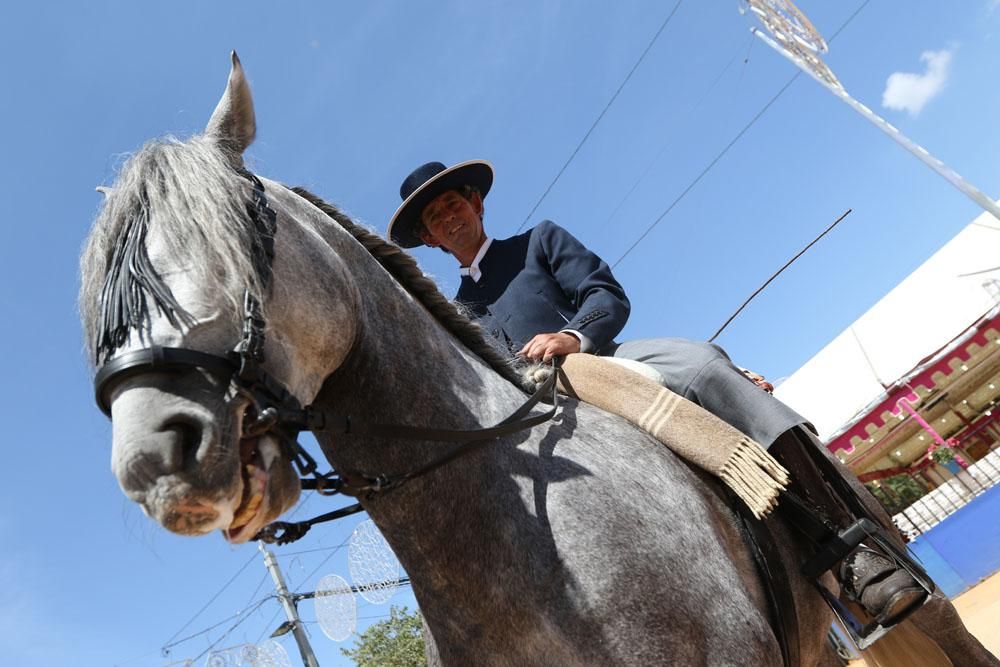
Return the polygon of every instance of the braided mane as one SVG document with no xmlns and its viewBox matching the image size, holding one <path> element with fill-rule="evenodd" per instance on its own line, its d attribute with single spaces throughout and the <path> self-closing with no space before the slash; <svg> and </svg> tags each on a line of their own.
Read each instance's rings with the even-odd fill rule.
<svg viewBox="0 0 1000 667">
<path fill-rule="evenodd" d="M 347 231 L 412 295 L 425 306 L 434 318 L 476 355 L 507 380 L 527 391 L 534 391 L 534 383 L 527 379 L 518 369 L 516 361 L 498 351 L 483 332 L 481 327 L 460 310 L 459 306 L 445 297 L 440 291 L 434 281 L 426 276 L 411 255 L 391 242 L 355 223 L 346 214 L 302 187 L 294 187 L 290 190 L 310 202 Z"/>
</svg>

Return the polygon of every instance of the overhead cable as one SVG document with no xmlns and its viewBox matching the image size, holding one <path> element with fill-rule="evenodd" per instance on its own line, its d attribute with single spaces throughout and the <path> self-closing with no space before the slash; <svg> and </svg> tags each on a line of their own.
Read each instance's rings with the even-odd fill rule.
<svg viewBox="0 0 1000 667">
<path fill-rule="evenodd" d="M 640 175 L 614 208 L 605 221 L 603 226 L 607 227 L 614 219 L 623 206 L 643 181 L 660 158 L 673 143 L 676 137 L 670 137 L 661 147 L 654 157 L 648 162 Z M 685 112 L 685 121 L 699 109 L 701 105 L 733 64 L 743 49 L 739 45 L 733 55 L 705 90 L 695 104 Z M 754 38 L 751 34 L 748 41 L 752 42 Z"/>
<path fill-rule="evenodd" d="M 645 48 L 615 92 L 556 175 L 514 233 L 520 232 L 570 164 L 622 90 L 656 41 L 675 15 L 683 0 L 678 1 Z"/>
<path fill-rule="evenodd" d="M 256 559 L 257 555 L 253 554 L 221 588 L 204 604 L 202 608 L 165 642 L 164 646 L 168 646 L 188 627 L 219 597 L 252 562 Z"/>
<path fill-rule="evenodd" d="M 199 654 L 192 659 L 192 663 L 196 662 L 203 656 L 211 651 L 234 631 L 237 627 L 250 618 L 251 614 L 266 601 L 275 596 L 271 595 L 263 599 L 251 609 L 246 610 L 246 613 L 240 618 L 214 642 L 213 642 Z"/>
<path fill-rule="evenodd" d="M 265 597 L 259 600 L 254 604 L 208 627 L 165 645 L 161 647 L 161 654 L 165 656 L 169 655 L 170 649 L 176 646 L 208 633 L 220 626 L 235 618 L 245 617 L 238 622 L 242 623 L 245 618 L 254 612 L 268 600 L 276 596 L 272 594 Z M 230 630 L 212 645 L 218 644 L 223 638 L 229 634 Z"/>
<path fill-rule="evenodd" d="M 784 93 L 800 75 L 802 71 L 797 71 L 779 90 L 753 117 L 721 151 L 643 232 L 635 242 L 612 264 L 612 268 L 617 267 L 631 252 L 670 212 L 700 181 L 725 155 L 732 147 L 764 114 Z M 865 0 L 833 34 L 830 39 L 829 44 L 846 28 L 871 0 Z"/>
</svg>

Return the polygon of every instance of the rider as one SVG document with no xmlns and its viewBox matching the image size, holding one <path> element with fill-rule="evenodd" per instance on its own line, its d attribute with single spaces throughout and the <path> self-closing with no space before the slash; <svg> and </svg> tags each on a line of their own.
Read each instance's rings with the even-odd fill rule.
<svg viewBox="0 0 1000 667">
<path fill-rule="evenodd" d="M 488 162 L 475 160 L 448 167 L 435 161 L 416 168 L 403 182 L 399 192 L 403 201 L 389 223 L 387 235 L 401 247 L 436 246 L 453 255 L 460 265 L 461 283 L 455 300 L 467 307 L 488 332 L 519 356 L 539 361 L 578 352 L 644 361 L 659 373 L 664 386 L 705 408 L 760 443 L 791 469 L 801 488 L 796 489 L 833 522 L 844 526 L 854 515 L 826 484 L 807 450 L 823 447 L 804 418 L 760 388 L 761 384 L 735 366 L 723 350 L 715 345 L 677 338 L 654 338 L 617 343 L 612 339 L 622 330 L 630 311 L 629 300 L 607 264 L 561 227 L 549 221 L 502 241 L 488 236 L 484 226 L 484 199 L 493 183 L 493 169 Z M 909 574 L 884 556 L 863 546 L 844 559 L 838 572 L 849 596 L 860 602 L 867 612 L 889 626 L 926 595 Z"/>
</svg>

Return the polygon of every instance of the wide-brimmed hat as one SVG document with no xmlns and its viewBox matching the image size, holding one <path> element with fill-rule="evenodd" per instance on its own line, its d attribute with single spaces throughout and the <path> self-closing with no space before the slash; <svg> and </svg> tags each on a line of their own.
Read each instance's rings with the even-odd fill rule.
<svg viewBox="0 0 1000 667">
<path fill-rule="evenodd" d="M 429 162 L 415 169 L 403 182 L 400 188 L 400 195 L 403 201 L 390 220 L 387 231 L 388 238 L 403 248 L 411 248 L 424 244 L 416 232 L 422 211 L 427 204 L 441 193 L 467 186 L 477 189 L 482 197 L 486 196 L 492 184 L 493 178 L 493 170 L 491 164 L 482 160 L 471 160 L 446 168 L 444 164 L 439 162 Z"/>
</svg>

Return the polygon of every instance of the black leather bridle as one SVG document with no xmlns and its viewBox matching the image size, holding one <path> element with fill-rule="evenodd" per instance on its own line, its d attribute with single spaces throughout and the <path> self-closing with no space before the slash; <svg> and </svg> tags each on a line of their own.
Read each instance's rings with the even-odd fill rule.
<svg viewBox="0 0 1000 667">
<path fill-rule="evenodd" d="M 555 364 L 549 377 L 513 414 L 492 427 L 469 430 L 432 429 L 402 425 L 368 423 L 301 404 L 282 384 L 264 369 L 265 324 L 258 299 L 248 289 L 245 293 L 242 338 L 231 352 L 221 355 L 185 348 L 154 346 L 130 351 L 110 359 L 99 369 L 94 379 L 95 399 L 99 408 L 111 418 L 111 392 L 124 380 L 141 374 L 204 371 L 229 382 L 228 390 L 245 397 L 250 402 L 242 423 L 241 439 L 270 435 L 276 437 L 284 453 L 297 469 L 303 489 L 316 491 L 322 495 L 372 496 L 396 488 L 407 481 L 430 472 L 503 436 L 534 427 L 552 418 L 558 409 Z M 455 442 L 463 445 L 422 466 L 404 473 L 391 475 L 341 471 L 319 472 L 316 461 L 297 440 L 298 433 L 328 431 L 340 436 L 360 435 L 398 439 Z M 253 185 L 253 202 L 247 209 L 253 220 L 264 252 L 258 267 L 266 288 L 273 263 L 273 239 L 276 228 L 276 214 L 269 205 L 261 181 L 249 171 L 239 170 Z M 314 524 L 362 511 L 360 503 L 302 522 L 274 522 L 260 531 L 253 539 L 282 544 L 299 539 Z M 543 413 L 528 416 L 532 409 L 547 395 L 551 396 L 551 408 Z"/>
</svg>

